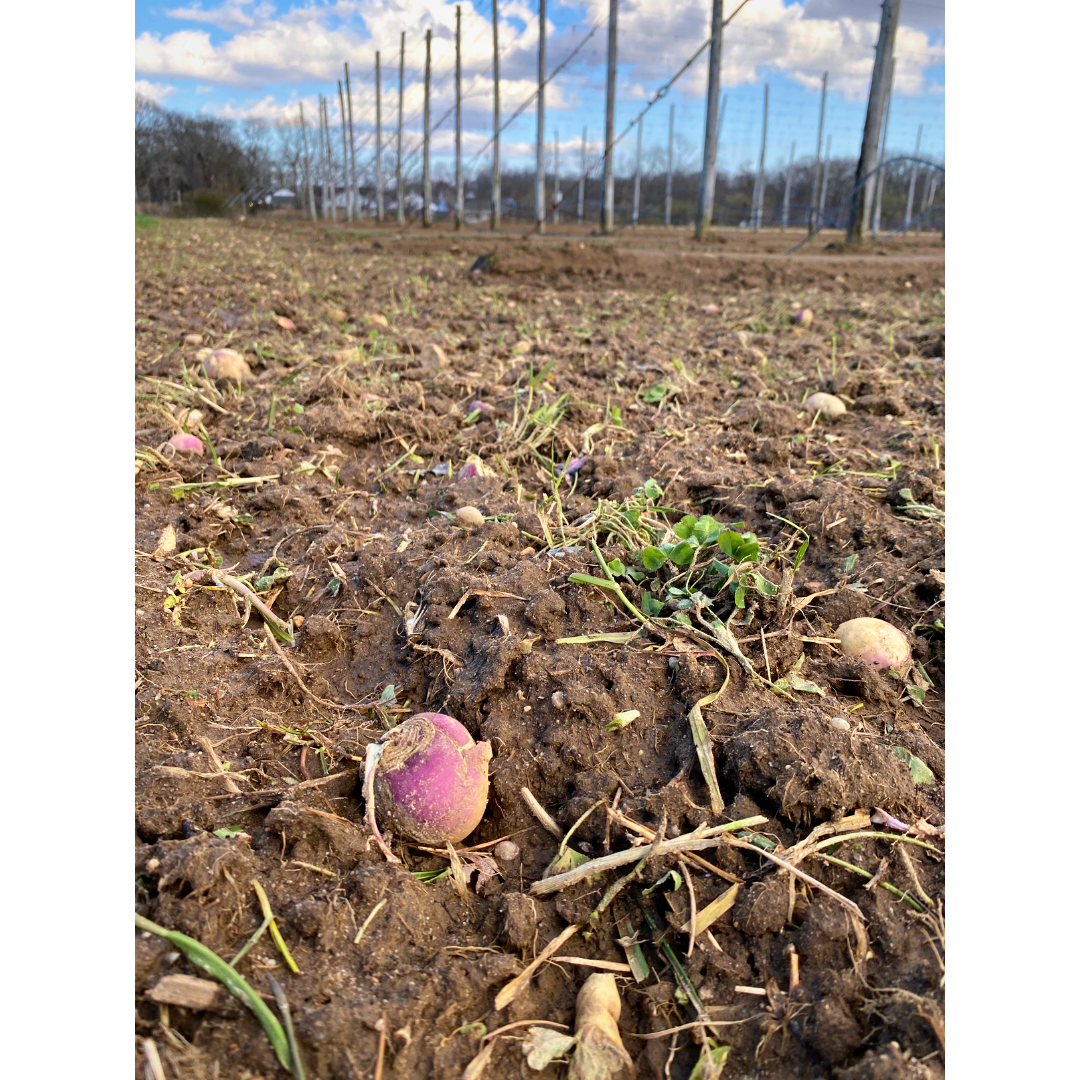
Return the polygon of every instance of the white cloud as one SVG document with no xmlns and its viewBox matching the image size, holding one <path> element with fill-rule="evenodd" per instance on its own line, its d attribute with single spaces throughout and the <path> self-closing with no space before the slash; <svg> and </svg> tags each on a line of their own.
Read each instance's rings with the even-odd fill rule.
<svg viewBox="0 0 1080 1080">
<path fill-rule="evenodd" d="M 184 7 L 165 11 L 168 17 L 176 20 L 209 24 L 230 32 L 255 26 L 258 21 L 268 19 L 276 12 L 272 3 L 259 3 L 250 14 L 244 9 L 252 7 L 254 0 L 228 0 L 219 7 L 204 11 L 201 3 L 196 2 Z"/>
<path fill-rule="evenodd" d="M 385 110 L 395 106 L 400 31 L 406 30 L 406 111 L 420 106 L 424 30 L 432 28 L 433 109 L 449 99 L 453 84 L 455 0 L 306 0 L 280 14 L 265 0 L 229 0 L 209 10 L 194 1 L 167 13 L 173 18 L 222 28 L 232 35 L 215 45 L 208 30 L 188 27 L 166 35 L 144 31 L 135 40 L 135 66 L 139 76 L 163 79 L 192 78 L 204 84 L 263 92 L 269 84 L 319 82 L 331 89 L 341 75 L 342 60 L 349 58 L 356 90 L 355 105 L 372 112 L 370 85 L 374 48 L 381 49 Z M 722 79 L 725 88 L 762 82 L 775 71 L 808 88 L 817 88 L 823 70 L 830 72 L 830 89 L 853 101 L 866 95 L 881 15 L 876 0 L 752 0 L 725 30 Z M 668 79 L 707 37 L 711 0 L 622 0 L 619 15 L 619 55 L 627 97 L 642 100 Z M 537 17 L 522 0 L 506 0 L 500 7 L 500 63 L 504 112 L 507 116 L 535 87 Z M 934 7 L 902 8 L 895 86 L 899 94 L 917 94 L 929 89 L 924 71 L 945 61 L 944 37 Z M 491 11 L 486 0 L 462 2 L 464 85 L 477 109 L 490 108 Z M 548 89 L 548 107 L 554 111 L 571 106 L 585 88 L 598 89 L 607 37 L 601 28 L 571 67 Z M 578 43 L 594 20 L 606 20 L 609 0 L 587 0 L 587 21 L 558 35 L 548 27 L 549 71 Z M 677 85 L 678 92 L 697 99 L 706 91 L 707 63 L 703 55 Z M 229 109 L 266 109 L 265 98 Z"/>
<path fill-rule="evenodd" d="M 135 83 L 135 93 L 140 95 L 160 105 L 164 103 L 170 95 L 174 93 L 176 88 L 174 86 L 137 79 Z"/>
</svg>

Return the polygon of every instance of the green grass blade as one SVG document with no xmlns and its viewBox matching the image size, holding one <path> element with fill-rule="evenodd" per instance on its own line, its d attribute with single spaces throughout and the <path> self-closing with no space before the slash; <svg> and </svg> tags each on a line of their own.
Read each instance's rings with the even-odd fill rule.
<svg viewBox="0 0 1080 1080">
<path fill-rule="evenodd" d="M 215 953 L 200 942 L 179 932 L 169 930 L 136 913 L 134 922 L 138 928 L 168 940 L 194 964 L 221 982 L 231 994 L 250 1008 L 262 1025 L 274 1049 L 280 1064 L 291 1072 L 291 1057 L 287 1036 L 281 1023 L 262 999 L 246 980 Z"/>
</svg>

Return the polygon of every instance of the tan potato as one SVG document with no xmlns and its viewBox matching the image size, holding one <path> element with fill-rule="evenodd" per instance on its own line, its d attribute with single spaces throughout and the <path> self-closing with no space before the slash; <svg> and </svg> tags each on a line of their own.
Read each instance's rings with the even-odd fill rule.
<svg viewBox="0 0 1080 1080">
<path fill-rule="evenodd" d="M 911 662 L 911 648 L 907 638 L 899 629 L 882 620 L 869 617 L 861 617 L 843 623 L 835 630 L 844 655 L 858 658 L 880 670 L 905 668 Z"/>
<path fill-rule="evenodd" d="M 805 407 L 814 413 L 820 413 L 823 419 L 833 420 L 838 418 L 846 413 L 846 406 L 840 398 L 824 392 L 817 392 L 806 398 Z"/>
<path fill-rule="evenodd" d="M 458 524 L 468 527 L 475 527 L 484 523 L 484 516 L 478 508 L 471 506 L 465 506 L 458 509 L 455 513 L 455 518 Z"/>
<path fill-rule="evenodd" d="M 253 378 L 253 374 L 244 357 L 238 351 L 226 348 L 213 351 L 203 362 L 205 371 L 208 377 L 213 380 L 222 380 L 230 382 L 241 382 L 249 381 Z"/>
</svg>

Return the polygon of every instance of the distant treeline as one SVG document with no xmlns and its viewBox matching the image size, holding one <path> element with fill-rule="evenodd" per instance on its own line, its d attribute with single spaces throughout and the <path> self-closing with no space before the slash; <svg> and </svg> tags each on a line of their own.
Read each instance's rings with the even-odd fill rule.
<svg viewBox="0 0 1080 1080">
<path fill-rule="evenodd" d="M 297 206 L 307 206 L 303 139 L 298 125 L 249 120 L 241 123 L 183 115 L 136 95 L 135 124 L 135 179 L 137 200 L 158 205 L 180 202 L 190 212 L 219 212 L 232 196 L 286 188 L 298 194 Z M 756 170 L 718 173 L 714 217 L 715 224 L 732 228 L 750 222 Z M 655 147 L 644 155 L 639 214 L 641 224 L 663 223 L 667 156 Z M 682 147 L 672 175 L 672 223 L 678 225 L 691 223 L 696 209 L 699 181 L 692 147 Z M 503 168 L 501 179 L 504 218 L 534 221 L 534 171 Z M 844 226 L 856 165 L 855 159 L 837 159 L 829 164 L 825 215 L 828 222 Z M 912 164 L 900 161 L 888 171 L 882 202 L 882 227 L 891 227 L 903 221 Z M 805 226 L 809 216 L 815 161 L 803 158 L 793 165 L 789 201 L 789 226 Z M 763 224 L 775 227 L 781 220 L 787 169 L 766 170 Z M 615 184 L 616 222 L 619 226 L 630 222 L 633 184 L 632 161 L 622 158 Z M 490 206 L 491 167 L 467 178 L 467 212 L 483 212 Z M 454 196 L 451 166 L 440 159 L 433 164 L 433 201 L 451 213 Z M 562 220 L 576 220 L 578 195 L 577 168 L 564 170 L 560 179 Z M 410 217 L 415 211 L 421 183 L 421 155 L 406 151 L 403 155 Z M 363 206 L 373 207 L 375 194 L 371 147 L 356 152 Z M 383 133 L 389 145 L 382 154 L 387 210 L 397 206 L 393 190 L 396 164 L 393 139 Z M 585 220 L 596 222 L 599 217 L 602 177 L 592 174 L 585 184 Z M 308 121 L 308 149 L 319 206 L 322 199 L 318 130 Z M 921 210 L 931 170 L 922 168 L 917 179 L 913 213 Z M 338 192 L 344 191 L 339 139 L 333 157 Z M 944 176 L 938 173 L 934 203 L 944 202 Z M 555 189 L 553 172 L 545 180 L 550 211 Z M 940 212 L 927 218 L 927 223 L 942 221 Z"/>
</svg>

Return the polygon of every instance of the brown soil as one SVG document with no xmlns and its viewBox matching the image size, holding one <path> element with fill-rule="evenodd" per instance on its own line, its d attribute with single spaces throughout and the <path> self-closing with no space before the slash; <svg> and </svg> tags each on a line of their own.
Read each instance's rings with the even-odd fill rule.
<svg viewBox="0 0 1080 1080">
<path fill-rule="evenodd" d="M 528 895 L 558 848 L 519 795 L 527 785 L 565 830 L 600 797 L 667 836 L 760 813 L 769 820 L 754 831 L 788 850 L 820 824 L 879 806 L 904 821 L 944 826 L 943 252 L 940 239 L 917 239 L 866 257 L 825 252 L 826 238 L 793 259 L 777 254 L 797 237 L 715 236 L 703 247 L 654 229 L 604 240 L 362 230 L 265 220 L 167 222 L 136 240 L 136 651 L 136 910 L 231 959 L 262 921 L 252 881 L 263 885 L 300 974 L 290 974 L 267 933 L 237 967 L 265 995 L 271 974 L 284 986 L 309 1077 L 372 1078 L 383 1029 L 385 1078 L 459 1078 L 488 1030 L 529 1018 L 573 1024 L 573 1000 L 592 968 L 547 962 L 507 1009 L 494 1011 L 497 991 L 570 922 L 584 923 L 616 873 L 541 898 Z M 704 857 L 744 882 L 735 905 L 687 955 L 688 888 L 656 893 L 648 901 L 710 1015 L 731 1048 L 725 1077 L 922 1079 L 943 1075 L 943 851 L 864 836 L 828 851 L 920 900 L 926 915 L 841 865 L 811 856 L 799 867 L 862 910 L 870 953 L 859 957 L 851 918 L 838 901 L 751 851 L 724 843 Z M 557 638 L 638 629 L 610 592 L 567 580 L 575 572 L 598 575 L 587 515 L 631 498 L 652 477 L 664 488 L 663 505 L 752 530 L 775 557 L 761 572 L 779 584 L 804 528 L 810 541 L 789 593 L 753 601 L 730 625 L 755 673 L 811 679 L 824 693 L 775 694 L 731 659 L 725 692 L 705 711 L 726 810 L 713 816 L 686 716 L 694 703 L 724 685 L 724 663 L 673 632 L 618 643 L 557 644 Z M 357 773 L 368 741 L 418 710 L 448 711 L 493 747 L 490 806 L 467 847 L 512 834 L 521 854 L 463 897 L 449 878 L 424 883 L 411 872 L 446 868 L 447 858 L 393 842 L 406 864 L 390 865 L 367 839 Z M 138 1074 L 146 1037 L 156 1041 L 168 1077 L 284 1077 L 258 1021 L 243 1007 L 204 1012 L 157 1004 L 147 995 L 165 974 L 202 974 L 160 937 L 136 935 Z M 652 971 L 644 982 L 619 974 L 624 1038 L 639 1078 L 688 1077 L 700 1053 L 693 1029 L 648 1042 L 634 1037 L 694 1020 L 669 964 L 638 916 L 635 899 L 677 863 L 656 858 L 606 913 L 563 946 L 562 954 L 625 963 L 615 917 L 633 919 Z M 840 621 L 871 614 L 904 629 L 930 683 L 921 702 L 902 682 L 841 656 L 831 640 Z M 304 617 L 294 646 L 270 647 L 261 621 L 228 591 L 203 585 L 208 556 L 236 576 L 291 572 L 268 593 L 278 615 Z M 565 415 L 536 448 L 546 459 L 588 458 L 552 501 L 552 473 L 514 432 L 535 371 L 533 406 L 565 400 Z M 243 352 L 255 375 L 241 391 L 197 378 L 191 334 Z M 561 1065 L 533 1074 L 523 1062 L 520 1027 L 499 1040 L 484 1075 L 559 1077 Z M 598 811 L 574 836 L 584 854 L 625 849 L 632 837 Z M 190 408 L 197 408 L 220 463 L 166 448 Z M 799 405 L 819 388 L 844 396 L 849 412 L 827 425 Z M 729 887 L 729 881 L 688 864 L 698 910 Z M 919 756 L 936 779 L 918 788 L 893 746 Z M 456 478 L 470 454 L 491 468 L 488 477 Z M 485 524 L 461 528 L 452 512 L 477 506 Z M 614 536 L 602 536 L 604 556 L 633 562 Z M 814 309 L 809 329 L 792 326 L 793 303 Z M 640 714 L 622 731 L 604 727 L 621 710 Z M 428 341 L 444 347 L 446 368 L 421 353 Z M 799 985 L 790 988 L 792 946 L 799 957 Z M 356 932 L 383 899 L 359 943 Z"/>
</svg>

